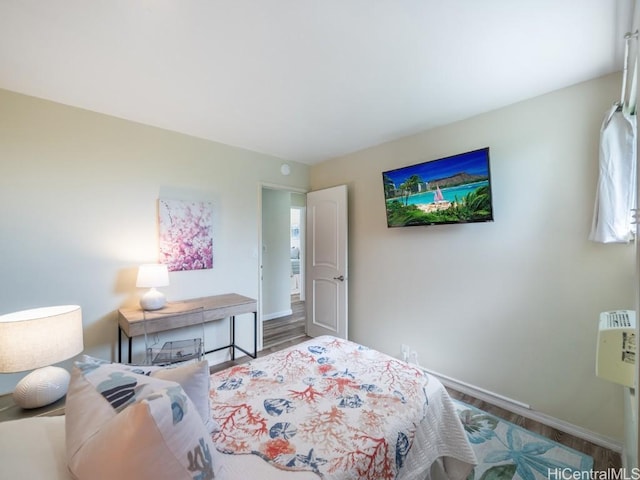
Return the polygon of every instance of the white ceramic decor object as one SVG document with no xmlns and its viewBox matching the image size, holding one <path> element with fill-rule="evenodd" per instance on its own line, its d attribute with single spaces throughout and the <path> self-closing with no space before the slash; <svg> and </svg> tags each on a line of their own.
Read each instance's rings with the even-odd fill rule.
<svg viewBox="0 0 640 480">
<path fill-rule="evenodd" d="M 16 404 L 25 409 L 38 408 L 52 403 L 60 399 L 66 394 L 70 379 L 70 373 L 63 368 L 52 366 L 47 366 L 36 370 L 24 377 L 17 385 L 13 393 L 13 398 Z"/>
</svg>

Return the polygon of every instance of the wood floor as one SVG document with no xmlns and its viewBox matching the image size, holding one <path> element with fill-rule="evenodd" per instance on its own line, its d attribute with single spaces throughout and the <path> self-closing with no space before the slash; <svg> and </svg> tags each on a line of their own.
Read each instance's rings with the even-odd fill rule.
<svg viewBox="0 0 640 480">
<path fill-rule="evenodd" d="M 306 309 L 305 302 L 300 300 L 298 295 L 292 297 L 291 307 L 292 311 L 291 315 L 269 320 L 263 322 L 263 344 L 264 348 L 268 348 L 275 347 L 289 341 L 305 337 L 306 333 Z"/>
<path fill-rule="evenodd" d="M 593 471 L 604 471 L 610 468 L 615 469 L 621 468 L 621 458 L 620 454 L 535 421 L 528 419 L 476 398 L 448 388 L 449 395 L 454 398 L 543 436 L 561 444 L 591 456 L 594 460 Z M 257 356 L 261 357 L 309 339 L 306 335 L 300 335 L 298 331 L 293 328 L 288 335 L 286 329 L 278 329 L 278 331 L 269 337 L 270 345 L 265 347 Z M 245 363 L 252 359 L 245 356 L 233 361 L 225 362 L 211 367 L 211 373 L 216 372 L 234 365 Z M 265 331 L 265 345 L 267 345 L 267 335 Z M 264 324 L 274 321 L 270 320 Z"/>
</svg>

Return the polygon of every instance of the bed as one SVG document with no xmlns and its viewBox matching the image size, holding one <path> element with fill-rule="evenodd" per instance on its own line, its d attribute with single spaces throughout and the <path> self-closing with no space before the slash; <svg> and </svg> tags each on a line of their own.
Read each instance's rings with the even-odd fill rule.
<svg viewBox="0 0 640 480">
<path fill-rule="evenodd" d="M 95 359 L 76 362 L 67 399 L 66 416 L 33 418 L 0 423 L 0 461 L 7 478 L 30 478 L 65 479 L 159 478 L 295 480 L 390 479 L 406 480 L 439 479 L 464 480 L 476 461 L 452 402 L 441 383 L 418 368 L 352 342 L 332 337 L 320 337 L 209 376 L 206 361 L 172 370 L 137 371 L 134 367 L 115 364 L 97 364 Z M 148 390 L 156 382 L 174 392 L 164 414 L 153 413 L 164 400 L 163 388 L 155 389 L 148 398 L 122 406 L 115 414 L 103 391 L 93 389 L 91 375 L 113 387 L 113 379 L 138 377 L 136 391 Z M 182 411 L 176 424 L 175 388 L 186 395 L 189 408 Z M 195 450 L 184 444 L 200 440 Z M 179 466 L 180 456 L 190 460 Z M 182 473 L 166 473 L 175 468 Z"/>
<path fill-rule="evenodd" d="M 210 399 L 212 415 L 219 427 L 212 437 L 218 451 L 225 456 L 224 463 L 231 477 L 244 478 L 281 479 L 286 471 L 294 479 L 321 478 L 336 480 L 346 479 L 399 480 L 438 478 L 465 479 L 475 462 L 475 458 L 451 400 L 441 383 L 418 368 L 358 344 L 333 337 L 323 336 L 212 375 Z"/>
</svg>

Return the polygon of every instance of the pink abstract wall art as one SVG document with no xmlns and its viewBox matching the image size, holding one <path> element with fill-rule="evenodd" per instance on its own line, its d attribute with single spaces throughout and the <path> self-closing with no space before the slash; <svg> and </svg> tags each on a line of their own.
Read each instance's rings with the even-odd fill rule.
<svg viewBox="0 0 640 480">
<path fill-rule="evenodd" d="M 169 271 L 176 271 L 209 269 L 213 268 L 213 232 L 212 223 L 213 209 L 211 203 L 199 201 L 187 201 L 168 199 L 159 199 L 159 236 L 160 262 L 168 266 Z"/>
</svg>

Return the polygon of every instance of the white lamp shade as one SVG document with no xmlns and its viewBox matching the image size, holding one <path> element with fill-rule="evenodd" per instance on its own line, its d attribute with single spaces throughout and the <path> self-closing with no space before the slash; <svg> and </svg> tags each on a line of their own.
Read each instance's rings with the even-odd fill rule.
<svg viewBox="0 0 640 480">
<path fill-rule="evenodd" d="M 137 287 L 142 287 L 149 288 L 167 286 L 169 285 L 168 267 L 163 264 L 144 264 L 139 267 L 136 284 Z"/>
<path fill-rule="evenodd" d="M 50 365 L 78 355 L 83 349 L 83 333 L 81 307 L 74 305 L 67 305 L 26 310 L 0 316 L 0 373 L 12 373 L 36 369 L 20 381 L 16 387 L 13 397 L 16 404 L 24 408 L 35 408 L 47 405 L 66 395 L 70 376 L 66 370 Z"/>
<path fill-rule="evenodd" d="M 81 308 L 76 305 L 66 305 L 26 310 L 0 316 L 0 373 L 12 373 L 30 370 L 60 362 L 79 354 L 83 349 L 83 334 Z"/>
</svg>

